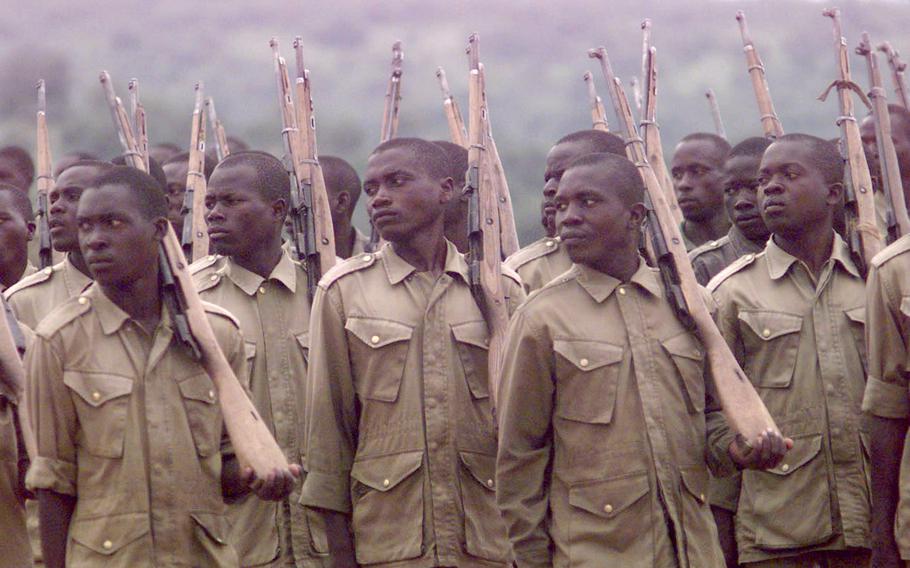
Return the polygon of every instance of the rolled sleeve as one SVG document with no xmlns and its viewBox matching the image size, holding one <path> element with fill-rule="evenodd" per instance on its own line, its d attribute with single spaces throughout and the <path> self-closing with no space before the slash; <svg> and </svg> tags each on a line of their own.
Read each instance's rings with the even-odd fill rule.
<svg viewBox="0 0 910 568">
<path fill-rule="evenodd" d="M 910 417 L 910 400 L 906 386 L 887 382 L 870 376 L 866 384 L 862 406 L 862 410 L 869 414 L 883 418 L 894 419 L 904 419 Z"/>
<path fill-rule="evenodd" d="M 26 486 L 30 491 L 43 490 L 48 490 L 65 495 L 76 496 L 76 490 L 77 468 L 75 463 L 39 456 L 32 461 L 26 477 Z"/>
<path fill-rule="evenodd" d="M 895 291 L 888 281 L 896 275 L 891 274 L 887 266 L 881 269 L 873 265 L 869 273 L 866 290 L 866 307 L 867 321 L 865 326 L 869 376 L 867 380 L 862 407 L 864 412 L 883 418 L 902 419 L 910 416 L 910 399 L 908 395 L 908 382 L 905 376 L 908 352 L 902 324 L 906 324 L 906 316 L 902 311 L 903 297 L 899 290 Z"/>
</svg>

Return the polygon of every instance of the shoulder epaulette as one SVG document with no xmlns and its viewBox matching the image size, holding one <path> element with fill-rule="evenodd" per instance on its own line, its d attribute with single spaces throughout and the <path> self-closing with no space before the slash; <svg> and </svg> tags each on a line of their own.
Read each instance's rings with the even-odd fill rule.
<svg viewBox="0 0 910 568">
<path fill-rule="evenodd" d="M 871 262 L 872 266 L 879 267 L 889 260 L 903 253 L 910 251 L 910 235 L 905 235 L 900 238 L 874 256 Z"/>
<path fill-rule="evenodd" d="M 319 286 L 323 288 L 328 288 L 333 283 L 348 274 L 370 267 L 376 262 L 377 256 L 374 252 L 355 255 L 336 264 L 322 276 L 319 282 Z"/>
<path fill-rule="evenodd" d="M 711 279 L 705 287 L 712 292 L 727 279 L 733 275 L 754 263 L 756 259 L 763 255 L 764 251 L 757 254 L 750 253 L 742 256 L 722 270 Z"/>
<path fill-rule="evenodd" d="M 225 257 L 217 255 L 209 255 L 192 264 L 189 269 L 191 275 L 193 279 L 194 284 L 199 292 L 207 290 L 216 286 L 224 275 Z"/>
<path fill-rule="evenodd" d="M 554 278 L 543 286 L 530 292 L 522 307 L 526 306 L 530 302 L 532 298 L 536 298 L 543 295 L 548 295 L 553 292 L 554 289 L 561 287 L 574 280 L 575 280 L 578 275 L 577 265 L 572 265 L 572 267 L 565 272 Z"/>
<path fill-rule="evenodd" d="M 688 253 L 690 261 L 695 260 L 695 258 L 707 252 L 719 249 L 730 240 L 728 236 L 724 236 L 719 239 L 710 241 L 699 246 Z"/>
<path fill-rule="evenodd" d="M 7 300 L 13 294 L 20 290 L 28 288 L 44 282 L 50 279 L 55 271 L 59 269 L 55 267 L 47 267 L 22 279 L 18 282 L 11 286 L 2 293 Z"/>
<path fill-rule="evenodd" d="M 224 258 L 222 255 L 212 254 L 203 257 L 193 262 L 189 268 L 189 273 L 193 275 L 215 265 L 220 260 Z"/>
<path fill-rule="evenodd" d="M 502 276 L 510 279 L 519 286 L 523 286 L 520 275 L 513 269 L 503 264 L 501 267 L 501 272 Z"/>
<path fill-rule="evenodd" d="M 219 315 L 229 319 L 239 330 L 240 326 L 240 323 L 236 316 L 229 311 L 217 305 L 204 301 L 202 301 L 203 309 L 208 313 Z"/>
<path fill-rule="evenodd" d="M 46 339 L 50 338 L 65 326 L 86 313 L 91 309 L 91 302 L 82 295 L 71 298 L 57 307 L 41 320 L 34 331 L 36 335 L 40 336 Z"/>
<path fill-rule="evenodd" d="M 556 252 L 560 246 L 560 241 L 556 238 L 551 238 L 547 237 L 539 240 L 517 251 L 508 257 L 503 263 L 514 271 L 531 261 Z"/>
</svg>

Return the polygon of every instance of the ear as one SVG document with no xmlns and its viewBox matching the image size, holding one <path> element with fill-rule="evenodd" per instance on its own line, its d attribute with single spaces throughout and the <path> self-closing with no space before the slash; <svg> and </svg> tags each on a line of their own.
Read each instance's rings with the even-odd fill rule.
<svg viewBox="0 0 910 568">
<path fill-rule="evenodd" d="M 442 192 L 441 190 L 439 202 L 443 204 L 447 203 L 453 198 L 454 192 L 454 181 L 452 177 L 446 177 L 439 181 Z"/>
<path fill-rule="evenodd" d="M 842 182 L 835 182 L 827 186 L 826 203 L 831 206 L 836 206 L 842 203 L 843 198 L 844 186 Z"/>
<path fill-rule="evenodd" d="M 640 228 L 647 214 L 647 209 L 643 203 L 636 203 L 629 208 L 629 227 L 636 230 Z"/>
<path fill-rule="evenodd" d="M 331 206 L 333 211 L 339 214 L 347 213 L 349 209 L 351 200 L 350 194 L 346 191 L 341 191 L 335 196 L 334 202 Z"/>
<path fill-rule="evenodd" d="M 271 211 L 274 219 L 276 219 L 279 223 L 283 225 L 285 219 L 288 217 L 289 209 L 287 201 L 284 199 L 278 199 L 273 201 L 271 205 Z"/>
<path fill-rule="evenodd" d="M 154 236 L 156 241 L 162 241 L 166 234 L 170 225 L 169 220 L 165 217 L 158 217 L 152 221 L 155 229 Z M 178 238 L 179 241 L 179 235 Z"/>
<path fill-rule="evenodd" d="M 27 241 L 32 241 L 34 237 L 36 229 L 36 225 L 35 222 L 31 221 L 27 223 Z"/>
</svg>

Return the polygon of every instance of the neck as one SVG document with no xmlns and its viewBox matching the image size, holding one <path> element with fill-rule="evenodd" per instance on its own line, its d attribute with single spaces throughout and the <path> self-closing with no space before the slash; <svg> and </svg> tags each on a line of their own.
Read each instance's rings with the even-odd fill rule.
<svg viewBox="0 0 910 568">
<path fill-rule="evenodd" d="M 91 274 L 80 250 L 76 250 L 67 252 L 67 257 L 69 261 L 79 272 L 88 277 L 92 278 Z"/>
<path fill-rule="evenodd" d="M 461 254 L 467 254 L 469 247 L 467 214 L 458 216 L 458 220 L 446 227 L 445 235 L 446 239 L 453 243 Z"/>
<path fill-rule="evenodd" d="M 237 265 L 263 278 L 268 278 L 281 259 L 281 256 L 284 252 L 281 247 L 280 235 L 273 238 L 270 242 L 254 247 L 248 254 L 242 255 L 232 255 L 231 258 Z"/>
<path fill-rule="evenodd" d="M 819 274 L 824 264 L 830 257 L 833 249 L 834 233 L 829 219 L 829 223 L 820 223 L 818 227 L 814 229 L 811 225 L 807 225 L 803 231 L 791 234 L 775 233 L 773 237 L 776 244 L 783 250 L 804 263 L 815 276 Z"/>
<path fill-rule="evenodd" d="M 640 260 L 635 244 L 630 244 L 623 250 L 614 250 L 607 256 L 588 265 L 589 267 L 604 273 L 623 282 L 628 282 L 637 271 L 639 267 Z"/>
<path fill-rule="evenodd" d="M 356 233 L 348 216 L 336 222 L 333 218 L 333 229 L 336 254 L 338 257 L 346 259 L 351 257 L 356 237 Z"/>
<path fill-rule="evenodd" d="M 161 314 L 161 292 L 159 282 L 159 271 L 156 263 L 154 267 L 137 280 L 123 285 L 101 286 L 103 292 L 111 301 L 131 317 L 139 323 L 152 335 L 160 320 Z"/>
<path fill-rule="evenodd" d="M 425 272 L 440 273 L 444 270 L 447 253 L 447 246 L 443 231 L 441 217 L 436 225 L 429 227 L 414 237 L 407 241 L 392 242 L 395 253 L 411 265 L 419 272 Z"/>
<path fill-rule="evenodd" d="M 4 288 L 7 288 L 17 283 L 21 278 L 25 271 L 28 262 L 27 257 L 22 257 L 14 261 L 11 266 L 5 267 L 4 268 L 0 277 L 0 283 L 2 283 Z"/>
<path fill-rule="evenodd" d="M 726 234 L 730 227 L 730 223 L 726 216 L 725 212 L 721 209 L 718 213 L 708 219 L 700 221 L 685 220 L 683 225 L 686 237 L 695 244 L 699 245 L 712 240 L 717 240 Z"/>
</svg>

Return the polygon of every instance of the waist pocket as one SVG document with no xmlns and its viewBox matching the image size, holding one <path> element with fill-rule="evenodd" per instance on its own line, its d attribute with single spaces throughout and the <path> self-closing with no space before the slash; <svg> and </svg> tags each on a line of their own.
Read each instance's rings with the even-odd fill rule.
<svg viewBox="0 0 910 568">
<path fill-rule="evenodd" d="M 417 558 L 423 554 L 423 531 L 424 509 L 423 476 L 416 474 L 422 467 L 424 451 L 414 451 L 356 461 L 351 469 L 352 514 L 356 560 L 360 564 L 384 563 Z"/>
<path fill-rule="evenodd" d="M 127 377 L 111 374 L 82 371 L 64 371 L 63 382 L 75 395 L 73 399 L 82 432 L 86 433 L 80 441 L 89 454 L 106 458 L 120 458 L 123 454 L 125 433 L 128 414 L 129 396 L 133 389 L 133 380 Z"/>
<path fill-rule="evenodd" d="M 681 506 L 686 537 L 689 544 L 686 548 L 686 553 L 690 566 L 724 566 L 723 556 L 718 544 L 718 539 L 716 525 L 708 503 L 708 496 L 710 477 L 705 465 L 680 468 L 680 473 L 682 489 L 681 494 L 682 501 Z"/>
<path fill-rule="evenodd" d="M 150 531 L 148 513 L 132 513 L 130 514 L 113 515 L 90 519 L 74 518 L 69 527 L 69 544 L 67 548 L 67 566 L 109 565 L 124 566 L 140 565 L 147 562 L 151 555 L 150 539 L 144 538 Z"/>
<path fill-rule="evenodd" d="M 360 396 L 367 399 L 385 402 L 396 402 L 398 396 L 413 330 L 411 326 L 390 320 L 352 317 L 346 321 L 345 328 L 352 336 L 349 345 L 351 352 L 351 359 L 356 379 L 355 388 Z"/>
<path fill-rule="evenodd" d="M 742 480 L 742 496 L 739 509 L 740 521 L 755 534 L 756 546 L 772 550 L 810 546 L 828 540 L 833 534 L 829 487 L 826 462 L 822 451 L 822 435 L 811 435 L 794 439 L 794 445 L 778 467 L 764 471 L 744 470 Z"/>
<path fill-rule="evenodd" d="M 497 562 L 507 562 L 509 554 L 509 546 L 504 524 L 495 501 L 495 456 L 469 452 L 459 452 L 461 463 L 460 484 L 465 523 L 465 550 L 469 555 Z"/>
<path fill-rule="evenodd" d="M 199 565 L 226 566 L 239 566 L 238 554 L 229 542 L 230 524 L 225 515 L 205 512 L 193 512 L 189 514 L 193 521 L 193 530 L 196 541 L 202 552 Z M 204 558 L 208 561 L 200 561 Z"/>
<path fill-rule="evenodd" d="M 197 374 L 178 382 L 178 386 L 182 396 L 189 427 L 193 437 L 199 457 L 208 457 L 220 450 L 222 431 L 221 409 L 218 403 L 217 392 L 211 379 L 205 374 Z"/>
<path fill-rule="evenodd" d="M 553 344 L 556 355 L 556 374 L 558 378 L 555 415 L 563 419 L 592 424 L 609 424 L 612 420 L 617 395 L 620 370 L 624 352 L 624 347 L 604 342 L 577 339 L 556 339 Z"/>
</svg>

